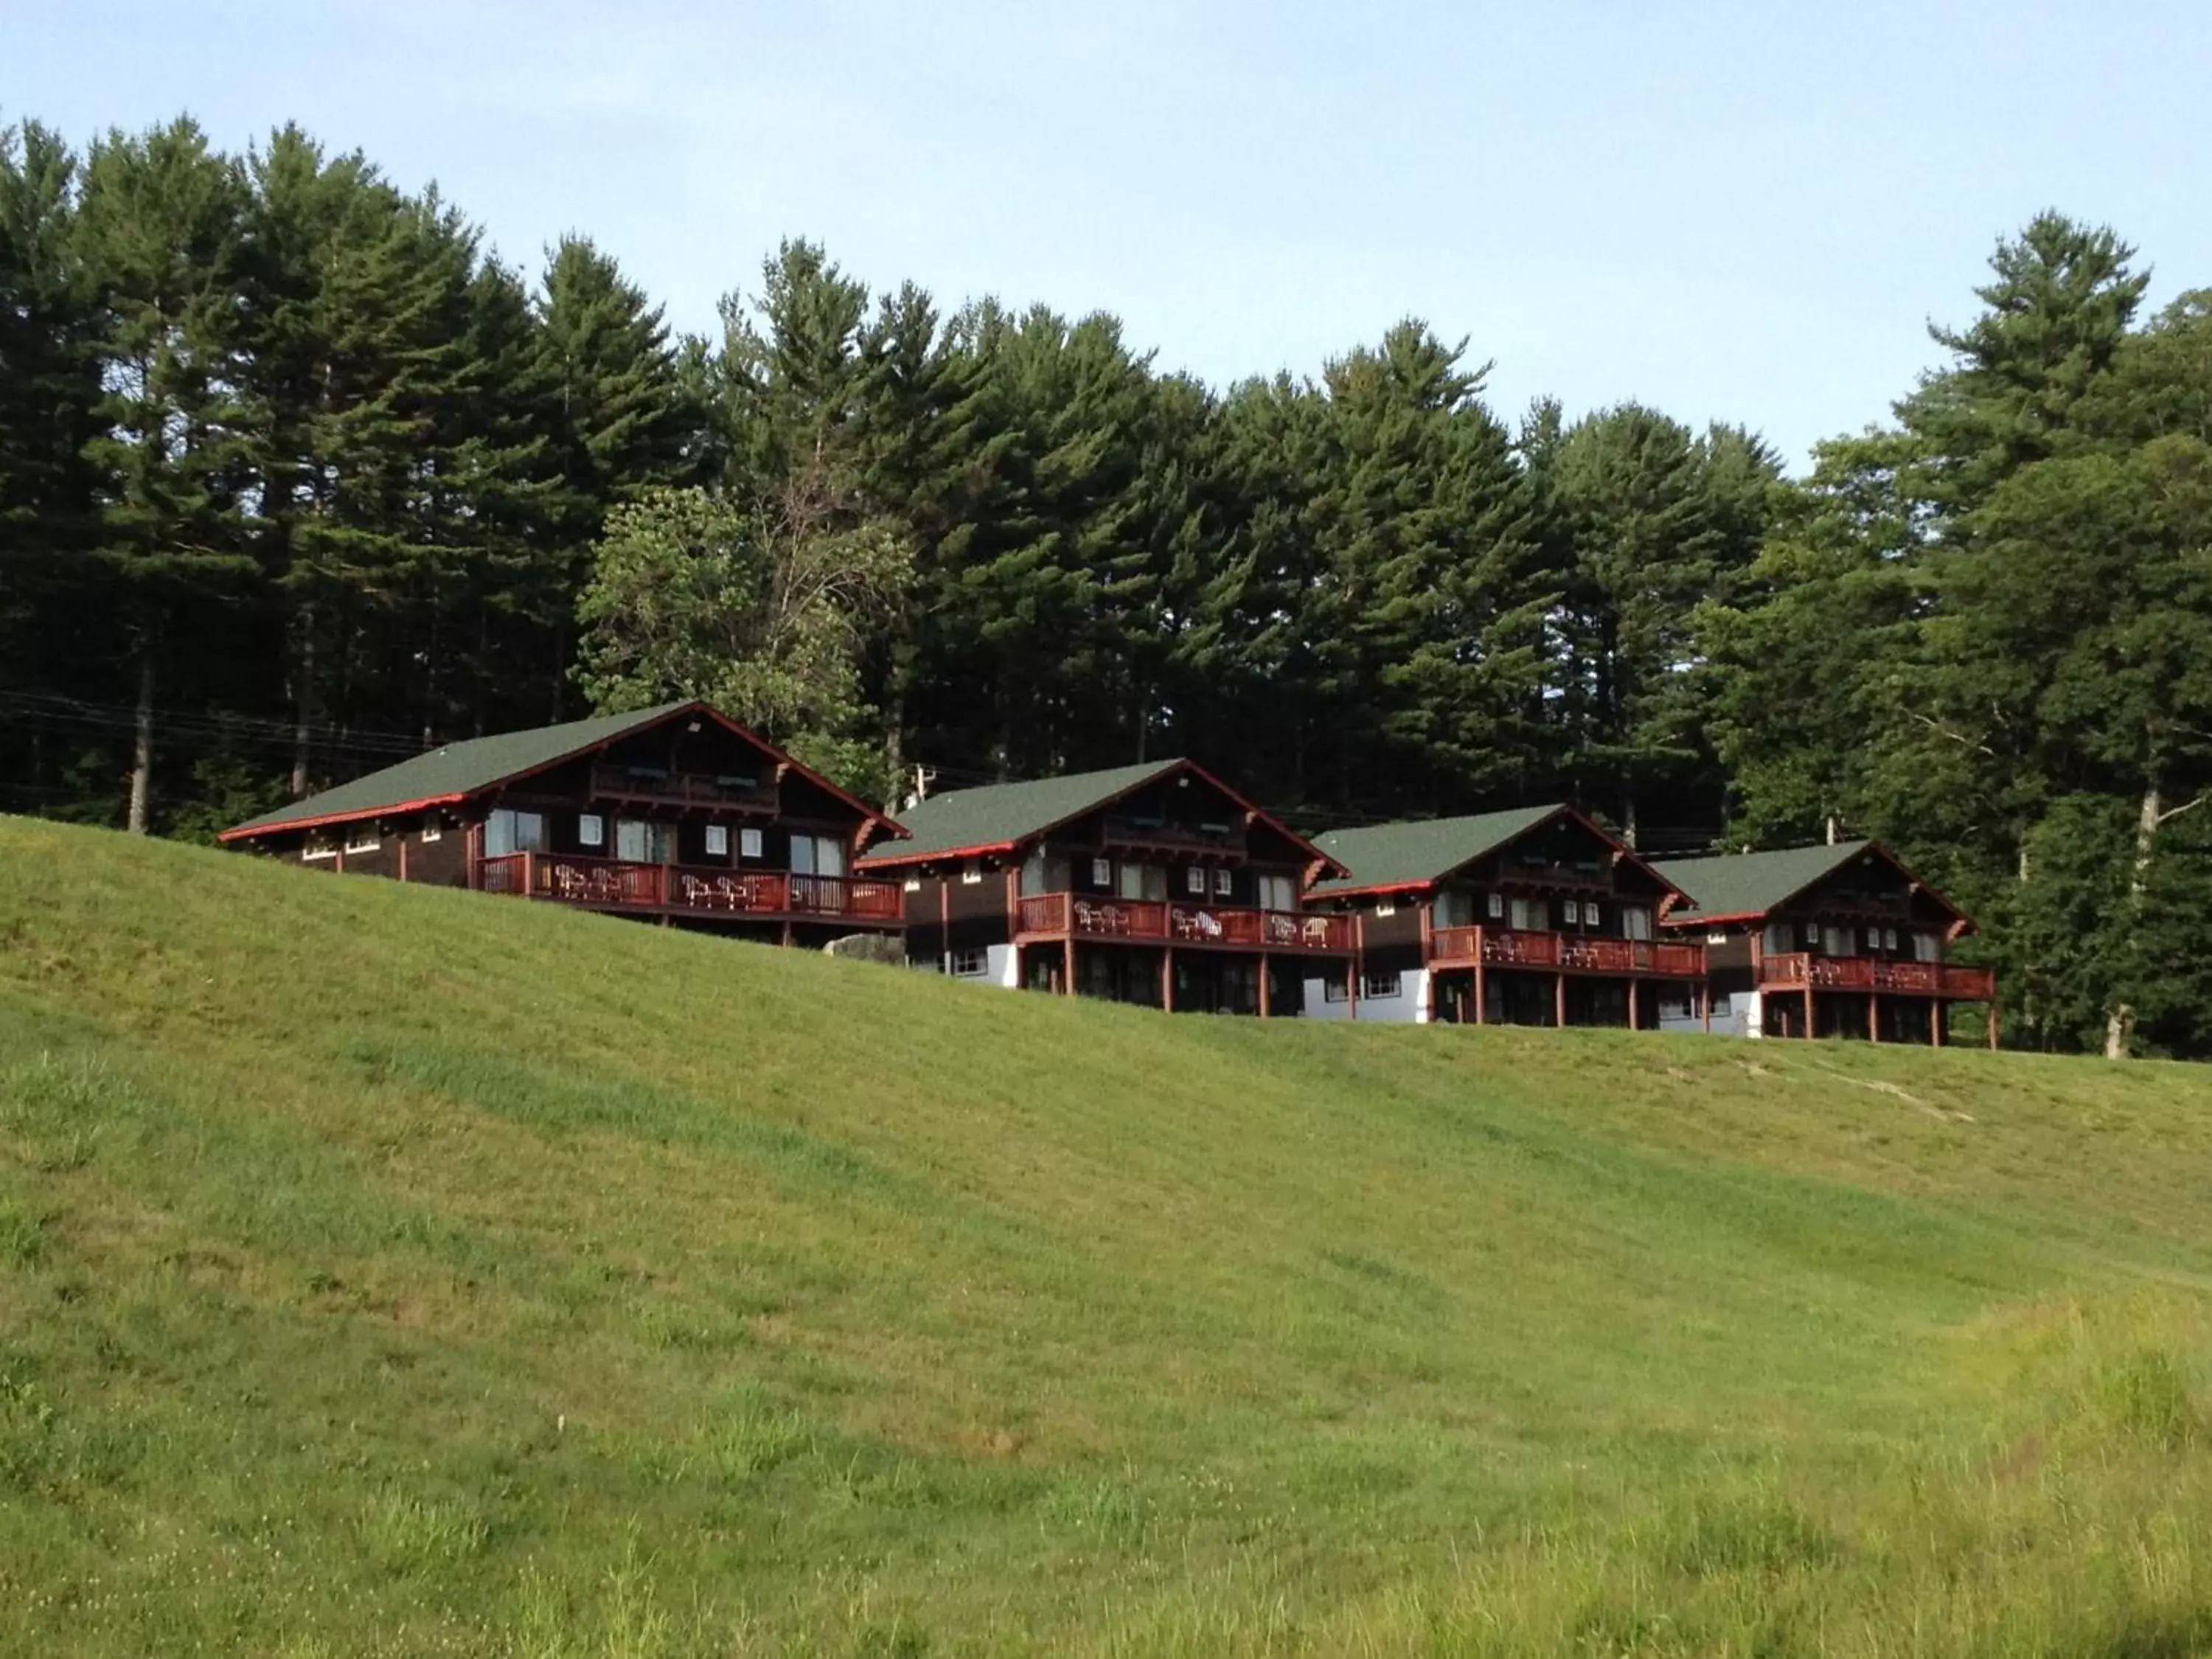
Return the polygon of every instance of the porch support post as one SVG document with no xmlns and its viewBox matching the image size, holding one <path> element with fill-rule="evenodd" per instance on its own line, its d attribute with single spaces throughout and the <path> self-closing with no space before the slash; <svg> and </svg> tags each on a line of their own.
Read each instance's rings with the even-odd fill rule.
<svg viewBox="0 0 2212 1659">
<path fill-rule="evenodd" d="M 1063 970 L 1064 974 L 1063 994 L 1072 997 L 1075 993 L 1075 944 L 1071 934 L 1063 943 Z"/>
<path fill-rule="evenodd" d="M 405 831 L 402 829 L 398 836 L 398 879 L 404 884 L 409 880 L 408 858 L 408 847 Z"/>
<path fill-rule="evenodd" d="M 1475 957 L 1473 973 L 1474 1010 L 1474 1022 L 1478 1024 L 1486 1024 L 1486 983 L 1482 956 L 1482 932 L 1478 928 L 1475 941 Z"/>
<path fill-rule="evenodd" d="M 1162 966 L 1162 1009 L 1171 1013 L 1174 1008 L 1173 995 L 1172 947 L 1164 944 Z"/>
<path fill-rule="evenodd" d="M 1869 992 L 1868 995 L 1867 1013 L 1869 1038 L 1870 1042 L 1879 1042 L 1878 993 Z"/>
<path fill-rule="evenodd" d="M 1263 951 L 1259 957 L 1258 1006 L 1259 1017 L 1264 1019 L 1271 1017 L 1269 957 Z"/>
<path fill-rule="evenodd" d="M 1940 998 L 1931 997 L 1929 1000 L 1929 1012 L 1931 1047 L 1942 1048 L 1943 1042 L 1943 1004 Z"/>
<path fill-rule="evenodd" d="M 1639 981 L 1632 975 L 1627 981 L 1627 1008 L 1629 1029 L 1633 1031 L 1641 1030 L 1639 1002 Z"/>
<path fill-rule="evenodd" d="M 1554 978 L 1555 1027 L 1564 1029 L 1565 1025 L 1565 981 L 1564 973 L 1556 973 Z"/>
<path fill-rule="evenodd" d="M 1808 1039 L 1814 1036 L 1815 1032 L 1814 1012 L 1814 993 L 1809 982 L 1803 990 L 1804 1036 Z M 1809 973 L 1809 958 L 1808 967 Z"/>
<path fill-rule="evenodd" d="M 1706 980 L 1698 984 L 1698 992 L 1703 1030 L 1709 1035 L 1712 1028 L 1712 996 L 1710 981 Z"/>
<path fill-rule="evenodd" d="M 1353 954 L 1347 966 L 1347 1004 L 1349 1018 L 1354 1021 L 1358 1018 L 1358 1000 L 1364 966 L 1364 912 L 1355 912 L 1352 917 L 1352 927 L 1354 944 Z"/>
<path fill-rule="evenodd" d="M 1985 1018 L 1987 1046 L 1990 1051 L 1996 1051 L 1999 1047 L 1999 1023 L 1996 1007 L 1993 1002 L 1988 1005 Z"/>
<path fill-rule="evenodd" d="M 787 919 L 782 923 L 781 942 L 784 947 L 788 947 L 793 943 L 793 923 Z"/>
</svg>

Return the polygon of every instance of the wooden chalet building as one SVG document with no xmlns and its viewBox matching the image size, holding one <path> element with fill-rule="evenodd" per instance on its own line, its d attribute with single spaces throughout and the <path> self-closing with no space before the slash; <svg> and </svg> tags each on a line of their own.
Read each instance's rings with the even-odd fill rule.
<svg viewBox="0 0 2212 1659">
<path fill-rule="evenodd" d="M 1670 933 L 1703 938 L 1719 1029 L 1753 1036 L 1840 1036 L 1939 1044 L 1946 1041 L 1949 1006 L 1956 1001 L 1990 1005 L 1985 1021 L 1987 1042 L 1996 1046 L 1994 970 L 1948 962 L 1950 945 L 1973 929 L 1970 918 L 1875 842 L 1853 842 L 1661 862 L 1658 872 L 1687 893 L 1689 901 L 1664 919 Z"/>
<path fill-rule="evenodd" d="M 1334 1018 L 1702 1030 L 1706 1018 L 1703 946 L 1662 934 L 1662 920 L 1683 895 L 1667 878 L 1570 805 L 1555 805 L 1457 818 L 1385 824 L 1328 833 L 1316 844 L 1347 872 L 1316 884 L 1311 902 L 1355 919 L 1358 957 L 1352 975 L 1310 978 L 1305 992 L 1308 1013 Z"/>
<path fill-rule="evenodd" d="M 904 925 L 898 884 L 852 873 L 854 863 L 874 840 L 902 834 L 894 823 L 701 702 L 688 702 L 450 744 L 225 830 L 222 842 L 314 867 L 485 891 L 793 943 L 817 943 L 858 931 L 894 932 Z"/>
<path fill-rule="evenodd" d="M 902 817 L 906 840 L 873 851 L 860 865 L 867 876 L 894 878 L 903 887 L 909 963 L 978 981 L 1184 1011 L 1279 1016 L 1300 1012 L 1303 981 L 1318 963 L 1348 963 L 1353 932 L 1347 916 L 1309 910 L 1302 896 L 1312 878 L 1342 872 L 1331 859 L 1191 762 L 1175 759 L 1104 771 L 955 791 L 926 799 Z"/>
</svg>

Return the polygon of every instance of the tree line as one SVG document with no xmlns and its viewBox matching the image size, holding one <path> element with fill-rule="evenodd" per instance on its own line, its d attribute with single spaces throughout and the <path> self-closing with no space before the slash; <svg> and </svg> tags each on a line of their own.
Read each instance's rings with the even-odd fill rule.
<svg viewBox="0 0 2212 1659">
<path fill-rule="evenodd" d="M 870 289 L 807 241 L 787 241 L 726 301 L 714 338 L 680 337 L 607 253 L 572 235 L 529 275 L 503 261 L 458 208 L 289 127 L 234 156 L 186 120 L 75 149 L 27 120 L 0 149 L 0 805 L 189 836 L 441 741 L 684 695 L 705 695 L 872 798 L 1188 752 L 1310 827 L 1571 798 L 1656 854 L 1877 834 L 1981 915 L 2016 1042 L 2198 1055 L 2212 1050 L 2212 987 L 2190 943 L 2212 910 L 2212 813 L 2194 811 L 2212 763 L 2205 445 L 2212 441 L 2212 310 L 2197 295 L 2145 319 L 2133 254 L 2112 233 L 2047 215 L 2000 246 L 1978 311 L 1883 428 L 1826 444 L 1801 481 L 1746 427 L 1691 425 L 1636 404 L 1570 419 L 1552 402 L 1501 419 L 1466 348 L 1410 319 L 1322 368 L 1217 388 L 1158 368 L 1110 318 Z"/>
</svg>

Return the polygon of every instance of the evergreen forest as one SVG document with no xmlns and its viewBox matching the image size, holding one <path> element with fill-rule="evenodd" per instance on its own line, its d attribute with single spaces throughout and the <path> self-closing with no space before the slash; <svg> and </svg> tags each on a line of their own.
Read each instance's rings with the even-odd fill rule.
<svg viewBox="0 0 2212 1659">
<path fill-rule="evenodd" d="M 1483 349 L 1407 319 L 1319 368 L 1216 387 L 1164 368 L 1113 319 L 868 284 L 800 239 L 733 277 L 714 337 L 683 337 L 605 251 L 573 234 L 526 270 L 491 249 L 463 208 L 288 127 L 234 155 L 185 119 L 78 146 L 32 119 L 0 133 L 0 809 L 189 838 L 447 740 L 687 696 L 706 696 L 872 799 L 1187 753 L 1306 829 L 1571 799 L 1655 854 L 1877 836 L 1980 919 L 1963 954 L 1996 964 L 2010 1046 L 2212 1059 L 2212 291 L 2148 307 L 2148 265 L 2116 230 L 2049 213 L 1997 240 L 1989 269 L 1928 300 L 1941 358 L 1875 428 L 1823 443 L 1799 477 L 1747 425 L 1693 426 L 1652 407 L 1499 411 L 1486 398 Z"/>
</svg>

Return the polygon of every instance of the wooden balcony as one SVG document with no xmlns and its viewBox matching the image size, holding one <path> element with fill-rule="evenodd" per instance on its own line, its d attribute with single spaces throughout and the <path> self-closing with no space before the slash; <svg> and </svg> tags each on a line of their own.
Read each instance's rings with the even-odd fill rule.
<svg viewBox="0 0 2212 1659">
<path fill-rule="evenodd" d="M 1348 955 L 1352 948 L 1351 921 L 1343 915 L 1082 896 L 1063 892 L 1019 898 L 1017 935 L 1024 939 L 1115 939 L 1188 947 Z"/>
<path fill-rule="evenodd" d="M 1429 957 L 1431 965 L 1447 968 L 1474 965 L 1607 975 L 1702 979 L 1705 973 L 1705 947 L 1701 945 L 1476 927 L 1437 928 L 1431 935 Z"/>
<path fill-rule="evenodd" d="M 903 925 L 903 894 L 899 883 L 862 878 L 635 863 L 564 854 L 523 853 L 480 860 L 471 884 L 483 890 L 568 903 L 582 908 L 678 915 L 757 916 L 766 920 L 836 921 L 868 927 Z"/>
<path fill-rule="evenodd" d="M 1860 957 L 1833 957 L 1802 952 L 1766 955 L 1759 964 L 1759 982 L 1762 989 L 1862 992 L 1936 997 L 1972 1001 L 1992 1001 L 1996 996 L 1993 969 L 1923 961 L 1894 961 Z"/>
<path fill-rule="evenodd" d="M 778 792 L 775 782 L 713 778 L 695 775 L 660 775 L 635 772 L 619 767 L 599 765 L 592 769 L 590 789 L 593 799 L 651 805 L 773 811 L 778 807 Z"/>
</svg>

